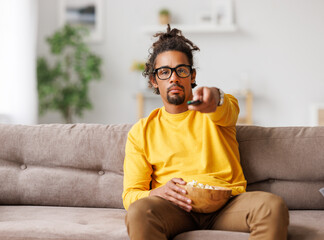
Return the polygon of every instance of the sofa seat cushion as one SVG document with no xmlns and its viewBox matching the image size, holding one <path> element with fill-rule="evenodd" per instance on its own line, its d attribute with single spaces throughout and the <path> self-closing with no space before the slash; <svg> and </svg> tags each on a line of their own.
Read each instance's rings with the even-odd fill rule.
<svg viewBox="0 0 324 240">
<path fill-rule="evenodd" d="M 290 216 L 290 223 L 288 231 L 288 240 L 324 240 L 324 210 L 294 210 L 289 212 Z"/>
<path fill-rule="evenodd" d="M 126 211 L 122 209 L 96 208 L 51 207 L 37 206 L 0 206 L 0 239 L 3 240 L 36 240 L 40 239 L 45 240 L 53 239 L 70 240 L 95 240 L 112 239 L 128 240 L 127 231 L 124 222 Z M 315 211 L 305 210 L 295 210 L 290 212 L 290 223 L 288 231 L 288 240 L 317 240 L 324 239 L 324 211 L 314 210 Z M 208 230 L 201 230 L 199 231 L 192 231 L 180 234 L 174 238 L 174 240 L 221 239 L 241 240 L 248 239 L 249 233 Z"/>
<path fill-rule="evenodd" d="M 248 233 L 238 232 L 225 231 L 211 230 L 194 230 L 196 231 L 191 231 L 180 234 L 176 236 L 173 240 L 205 240 L 212 239 L 231 240 L 248 240 L 249 236 L 249 234 Z"/>
<path fill-rule="evenodd" d="M 324 211 L 318 210 L 310 211 L 312 210 L 295 210 L 290 212 L 290 224 L 288 230 L 288 240 L 324 240 Z M 201 230 L 197 231 L 193 231 L 182 233 L 177 236 L 172 240 L 188 240 L 205 239 L 240 240 L 244 240 L 249 238 L 249 233 L 237 232 L 224 231 L 212 230 Z"/>
<path fill-rule="evenodd" d="M 38 239 L 46 240 L 52 239 L 69 240 L 96 240 L 117 239 L 119 240 L 128 239 L 127 231 L 124 222 L 126 211 L 122 209 L 96 208 L 57 207 L 31 206 L 0 206 L 0 240 L 40 240 Z"/>
</svg>

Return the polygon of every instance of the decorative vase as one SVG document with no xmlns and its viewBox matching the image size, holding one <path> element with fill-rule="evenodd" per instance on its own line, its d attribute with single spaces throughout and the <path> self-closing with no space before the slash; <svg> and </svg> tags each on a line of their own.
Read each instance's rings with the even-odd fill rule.
<svg viewBox="0 0 324 240">
<path fill-rule="evenodd" d="M 161 25 L 165 25 L 170 23 L 170 15 L 164 14 L 160 14 L 159 19 Z"/>
</svg>

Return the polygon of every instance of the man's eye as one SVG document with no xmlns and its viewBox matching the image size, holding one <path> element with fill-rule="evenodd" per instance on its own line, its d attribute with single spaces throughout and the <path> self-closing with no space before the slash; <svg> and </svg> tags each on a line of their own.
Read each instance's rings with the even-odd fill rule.
<svg viewBox="0 0 324 240">
<path fill-rule="evenodd" d="M 161 69 L 159 72 L 159 74 L 164 75 L 168 75 L 169 74 L 169 70 L 167 69 Z"/>
<path fill-rule="evenodd" d="M 178 74 L 183 74 L 184 75 L 188 74 L 188 70 L 185 68 L 178 68 L 177 71 Z"/>
</svg>

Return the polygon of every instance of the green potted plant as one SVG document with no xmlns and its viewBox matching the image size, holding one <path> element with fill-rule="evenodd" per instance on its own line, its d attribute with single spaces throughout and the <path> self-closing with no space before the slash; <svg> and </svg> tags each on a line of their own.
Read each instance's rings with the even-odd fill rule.
<svg viewBox="0 0 324 240">
<path fill-rule="evenodd" d="M 132 65 L 131 70 L 136 71 L 143 72 L 145 69 L 145 62 L 143 61 L 139 61 L 135 60 Z"/>
<path fill-rule="evenodd" d="M 85 110 L 92 109 L 92 105 L 88 95 L 89 91 L 89 83 L 93 80 L 98 80 L 102 77 L 100 67 L 102 61 L 100 57 L 91 52 L 83 38 L 88 34 L 88 29 L 66 25 L 57 31 L 51 36 L 46 39 L 51 51 L 51 56 L 49 60 L 43 57 L 37 58 L 37 76 L 39 103 L 39 112 L 41 116 L 50 110 L 59 111 L 62 115 L 66 123 L 72 123 L 75 116 L 82 117 Z"/>
<path fill-rule="evenodd" d="M 169 10 L 164 8 L 165 9 L 161 9 L 159 12 L 159 18 L 160 24 L 165 25 L 170 23 L 170 12 Z"/>
</svg>

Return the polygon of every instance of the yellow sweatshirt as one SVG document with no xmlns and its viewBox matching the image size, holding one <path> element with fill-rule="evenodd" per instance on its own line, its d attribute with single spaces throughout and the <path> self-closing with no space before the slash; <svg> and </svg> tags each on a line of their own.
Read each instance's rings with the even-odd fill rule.
<svg viewBox="0 0 324 240">
<path fill-rule="evenodd" d="M 142 119 L 132 127 L 128 135 L 125 152 L 124 171 L 124 178 L 123 203 L 126 210 L 132 202 L 149 195 L 150 189 L 155 189 L 165 184 L 173 178 L 182 178 L 187 182 L 194 180 L 200 183 L 207 184 L 214 186 L 222 186 L 232 188 L 232 195 L 236 195 L 245 191 L 246 183 L 240 163 L 238 145 L 236 138 L 236 130 L 235 126 L 239 111 L 238 102 L 232 95 L 225 94 L 223 105 L 218 107 L 215 112 L 206 114 L 189 110 L 185 112 L 177 114 L 171 114 L 166 111 L 164 107 L 155 110 L 146 118 Z"/>
</svg>

